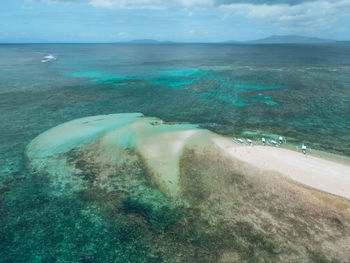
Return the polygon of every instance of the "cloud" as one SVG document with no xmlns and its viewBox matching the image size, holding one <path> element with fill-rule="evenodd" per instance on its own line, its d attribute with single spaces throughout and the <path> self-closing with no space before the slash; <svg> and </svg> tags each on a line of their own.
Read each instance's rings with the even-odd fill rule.
<svg viewBox="0 0 350 263">
<path fill-rule="evenodd" d="M 156 10 L 175 9 L 198 8 L 215 7 L 215 0 L 37 0 L 35 1 L 48 2 L 52 2 L 75 3 L 86 3 L 90 4 L 95 7 L 109 8 L 122 9 L 151 9 Z"/>
<path fill-rule="evenodd" d="M 288 31 L 309 31 L 329 28 L 337 22 L 340 16 L 350 15 L 350 0 L 250 0 L 246 1 L 242 0 L 38 0 L 36 1 L 48 2 L 85 3 L 99 8 L 122 9 L 141 9 L 164 10 L 186 10 L 188 15 L 191 16 L 193 10 L 214 10 L 223 12 L 223 21 L 231 16 L 238 14 L 270 24 L 274 25 L 283 30 Z"/>
<path fill-rule="evenodd" d="M 215 6 L 214 0 L 155 0 L 89 0 L 90 4 L 96 7 L 104 7 L 122 9 L 153 9 L 158 10 L 171 9 L 195 8 L 201 7 L 202 8 Z"/>
<path fill-rule="evenodd" d="M 240 4 L 263 5 L 269 5 L 271 6 L 283 4 L 290 5 L 290 6 L 297 5 L 308 2 L 314 2 L 318 0 L 37 0 L 35 1 L 48 2 L 89 3 L 97 7 L 119 8 L 126 9 L 160 9 L 183 8 L 192 8 L 215 7 L 231 5 Z M 328 0 L 331 1 L 338 1 L 336 0 Z"/>
<path fill-rule="evenodd" d="M 124 38 L 128 36 L 128 33 L 124 32 L 119 32 L 117 35 L 118 38 Z"/>
<path fill-rule="evenodd" d="M 249 17 L 247 18 L 258 19 L 273 24 L 279 27 L 280 29 L 288 31 L 305 31 L 319 29 L 326 29 L 330 27 L 338 20 L 340 16 L 348 15 L 350 11 L 350 0 L 330 1 L 325 1 L 314 1 L 301 3 L 297 5 L 279 4 L 272 5 L 264 4 L 251 4 L 233 3 L 219 6 L 223 11 L 230 12 L 234 14 L 239 14 Z"/>
<path fill-rule="evenodd" d="M 291 5 L 298 5 L 302 3 L 309 2 L 313 2 L 318 0 L 250 0 L 246 1 L 242 0 L 216 0 L 215 2 L 217 6 L 227 5 L 234 4 L 244 4 L 263 5 L 277 5 L 282 4 Z"/>
</svg>

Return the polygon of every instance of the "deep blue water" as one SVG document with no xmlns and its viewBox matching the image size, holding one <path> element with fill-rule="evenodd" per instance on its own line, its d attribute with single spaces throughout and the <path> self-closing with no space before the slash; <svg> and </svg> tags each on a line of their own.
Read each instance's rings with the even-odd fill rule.
<svg viewBox="0 0 350 263">
<path fill-rule="evenodd" d="M 4 262 L 51 262 L 55 258 L 62 262 L 90 262 L 82 259 L 91 257 L 102 258 L 101 262 L 110 262 L 119 256 L 119 262 L 139 262 L 143 258 L 152 262 L 147 244 L 135 241 L 131 246 L 130 235 L 104 222 L 99 225 L 91 225 L 87 218 L 82 217 L 80 209 L 87 204 L 81 199 L 63 200 L 46 196 L 43 177 L 27 173 L 24 155 L 25 147 L 36 136 L 46 130 L 66 121 L 91 115 L 130 112 L 141 112 L 148 116 L 155 116 L 167 121 L 195 123 L 218 133 L 230 135 L 258 134 L 284 135 L 289 140 L 298 144 L 303 142 L 315 148 L 350 156 L 350 45 L 345 43 L 312 45 L 221 45 L 217 44 L 159 45 L 15 45 L 0 45 L 0 179 L 1 257 Z M 43 57 L 50 53 L 57 59 L 43 63 Z M 104 248 L 95 255 L 103 242 Z"/>
</svg>

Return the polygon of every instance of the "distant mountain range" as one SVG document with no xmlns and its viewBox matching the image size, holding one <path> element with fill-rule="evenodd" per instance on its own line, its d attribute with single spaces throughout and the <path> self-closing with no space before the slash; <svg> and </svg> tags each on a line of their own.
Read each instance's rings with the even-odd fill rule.
<svg viewBox="0 0 350 263">
<path fill-rule="evenodd" d="M 294 35 L 274 35 L 266 38 L 244 42 L 244 43 L 259 44 L 286 44 L 291 43 L 289 44 L 296 43 L 327 43 L 336 42 L 336 40 L 328 39 L 324 39 L 313 37 L 309 37 Z"/>
<path fill-rule="evenodd" d="M 221 42 L 218 43 L 237 44 L 294 44 L 303 43 L 305 44 L 310 43 L 308 44 L 317 43 L 331 43 L 338 42 L 338 41 L 331 39 L 325 39 L 314 37 L 308 37 L 296 35 L 273 35 L 268 37 L 260 39 L 247 41 L 237 41 L 233 40 Z M 138 39 L 140 40 L 135 40 L 122 42 L 118 42 L 118 43 L 125 44 L 175 44 L 180 42 L 166 41 L 159 41 L 151 39 Z"/>
</svg>

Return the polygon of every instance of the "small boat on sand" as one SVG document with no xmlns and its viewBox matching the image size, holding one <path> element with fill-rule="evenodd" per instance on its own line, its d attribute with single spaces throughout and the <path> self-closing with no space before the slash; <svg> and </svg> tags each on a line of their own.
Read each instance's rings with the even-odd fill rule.
<svg viewBox="0 0 350 263">
<path fill-rule="evenodd" d="M 245 145 L 246 144 L 242 139 L 236 138 L 235 137 L 235 141 L 239 142 L 240 144 Z"/>
<path fill-rule="evenodd" d="M 279 145 L 276 141 L 272 140 L 267 141 L 272 145 L 276 147 L 280 146 Z"/>
</svg>

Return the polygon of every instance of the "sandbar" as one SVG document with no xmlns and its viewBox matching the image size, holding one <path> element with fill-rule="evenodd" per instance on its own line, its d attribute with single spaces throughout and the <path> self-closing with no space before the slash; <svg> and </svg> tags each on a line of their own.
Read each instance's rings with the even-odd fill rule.
<svg viewBox="0 0 350 263">
<path fill-rule="evenodd" d="M 311 155 L 305 155 L 299 152 L 278 147 L 264 146 L 242 146 L 235 144 L 231 139 L 220 137 L 213 138 L 214 143 L 231 156 L 265 171 L 271 171 L 276 172 L 298 183 L 326 192 L 349 199 L 350 199 L 350 165 L 340 163 Z"/>
</svg>

